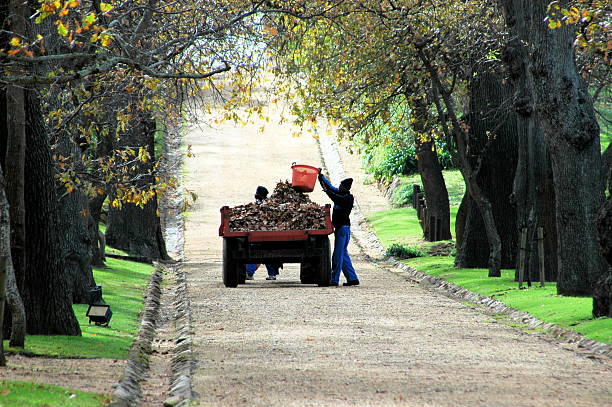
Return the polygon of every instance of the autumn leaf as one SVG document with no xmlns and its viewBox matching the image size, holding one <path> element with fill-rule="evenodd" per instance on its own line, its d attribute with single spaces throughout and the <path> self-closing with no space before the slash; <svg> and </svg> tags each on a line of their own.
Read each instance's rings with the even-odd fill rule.
<svg viewBox="0 0 612 407">
<path fill-rule="evenodd" d="M 101 43 L 102 46 L 107 48 L 111 41 L 111 36 L 106 34 L 104 34 L 100 37 L 102 38 Z"/>
<path fill-rule="evenodd" d="M 57 26 L 57 32 L 62 36 L 67 36 L 68 32 L 68 26 L 64 25 L 64 24 L 61 20 L 57 20 L 56 22 Z"/>
<path fill-rule="evenodd" d="M 100 10 L 106 13 L 113 9 L 113 6 L 107 3 L 101 2 L 100 5 Z"/>
</svg>

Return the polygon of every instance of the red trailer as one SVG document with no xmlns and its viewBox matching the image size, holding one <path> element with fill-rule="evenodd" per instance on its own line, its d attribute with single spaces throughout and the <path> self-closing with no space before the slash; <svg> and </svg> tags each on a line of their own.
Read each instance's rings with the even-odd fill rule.
<svg viewBox="0 0 612 407">
<path fill-rule="evenodd" d="M 223 282 L 226 287 L 235 287 L 239 284 L 244 284 L 246 277 L 246 264 L 295 263 L 300 263 L 300 281 L 304 284 L 317 284 L 321 286 L 329 286 L 331 274 L 331 261 L 329 236 L 333 231 L 330 214 L 331 205 L 327 204 L 325 208 L 325 229 L 307 230 L 248 231 L 244 232 L 230 232 L 229 227 L 228 212 L 230 208 L 226 206 L 221 208 L 221 223 L 218 234 L 223 238 Z"/>
</svg>

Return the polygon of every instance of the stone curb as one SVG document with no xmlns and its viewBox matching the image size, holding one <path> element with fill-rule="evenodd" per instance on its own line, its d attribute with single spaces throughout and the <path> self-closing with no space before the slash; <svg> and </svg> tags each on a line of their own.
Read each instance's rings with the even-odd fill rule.
<svg viewBox="0 0 612 407">
<path fill-rule="evenodd" d="M 192 386 L 192 377 L 195 366 L 195 356 L 193 352 L 193 331 L 190 303 L 187 286 L 187 276 L 182 264 L 184 257 L 184 238 L 185 222 L 182 212 L 185 191 L 182 184 L 183 178 L 180 169 L 183 163 L 181 147 L 183 140 L 184 127 L 180 126 L 175 126 L 166 134 L 166 160 L 164 168 L 177 180 L 178 184 L 174 193 L 163 198 L 163 223 L 166 240 L 173 257 L 180 262 L 166 266 L 169 271 L 174 273 L 174 293 L 172 301 L 175 345 L 172 350 L 173 355 L 170 363 L 171 375 L 168 392 L 169 396 L 163 403 L 164 407 L 183 407 L 188 405 L 195 396 Z"/>
<path fill-rule="evenodd" d="M 108 407 L 131 407 L 136 405 L 140 396 L 141 392 L 140 382 L 144 380 L 147 371 L 149 367 L 149 356 L 151 352 L 151 344 L 155 335 L 156 322 L 159 314 L 159 309 L 161 297 L 161 286 L 163 279 L 164 266 L 155 262 L 155 267 L 150 279 L 145 302 L 145 309 L 142 316 L 138 337 L 132 346 L 123 377 L 119 382 L 112 395 L 112 400 Z"/>
<path fill-rule="evenodd" d="M 176 333 L 175 346 L 173 350 L 174 355 L 171 362 L 172 378 L 170 384 L 170 398 L 165 401 L 163 406 L 172 406 L 180 407 L 187 406 L 194 397 L 192 386 L 192 375 L 195 363 L 195 359 L 192 347 L 193 342 L 192 340 L 193 330 L 189 299 L 187 291 L 187 278 L 181 263 L 171 266 L 175 274 L 175 293 L 173 305 L 175 312 L 175 321 L 174 319 Z"/>
<path fill-rule="evenodd" d="M 407 272 L 412 279 L 419 283 L 425 283 L 427 289 L 431 290 L 435 288 L 447 296 L 456 300 L 462 300 L 487 307 L 492 312 L 506 316 L 514 322 L 524 324 L 531 328 L 540 330 L 562 341 L 575 344 L 579 347 L 595 354 L 612 358 L 612 345 L 598 342 L 588 338 L 581 334 L 554 324 L 541 321 L 526 312 L 520 311 L 492 298 L 480 295 L 436 277 L 423 273 L 400 262 L 395 258 L 389 256 L 389 260 L 393 266 Z M 370 253 L 374 252 L 378 256 L 384 256 L 384 249 L 377 237 L 371 230 L 356 201 L 353 211 L 353 217 L 357 222 L 358 226 L 353 234 L 357 245 L 365 256 L 373 261 L 378 262 Z M 344 170 L 335 139 L 324 131 L 317 138 L 323 162 L 329 174 L 338 180 L 344 177 Z"/>
<path fill-rule="evenodd" d="M 494 313 L 507 316 L 511 321 L 526 325 L 528 327 L 534 329 L 541 330 L 557 339 L 567 343 L 572 343 L 595 354 L 612 357 L 612 345 L 607 344 L 595 341 L 584 336 L 576 332 L 551 323 L 547 323 L 539 320 L 526 312 L 518 310 L 490 297 L 478 294 L 439 278 L 421 272 L 398 261 L 397 259 L 391 258 L 390 260 L 395 267 L 407 272 L 410 278 L 420 283 L 425 283 L 430 286 L 441 290 L 450 298 L 467 301 L 475 304 L 484 306 Z"/>
</svg>

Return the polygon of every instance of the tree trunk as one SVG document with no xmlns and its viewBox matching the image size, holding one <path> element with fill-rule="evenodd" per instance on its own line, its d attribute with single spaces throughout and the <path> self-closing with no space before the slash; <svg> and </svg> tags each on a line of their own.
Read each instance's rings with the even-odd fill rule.
<svg viewBox="0 0 612 407">
<path fill-rule="evenodd" d="M 10 206 L 9 213 L 11 224 L 11 251 L 12 263 L 15 277 L 24 276 L 27 265 L 25 211 L 25 185 L 26 124 L 25 101 L 25 93 L 24 88 L 8 84 L 6 88 L 7 136 L 5 169 L 7 198 Z M 23 2 L 16 0 L 11 0 L 8 7 L 9 15 L 9 24 L 12 31 L 16 33 L 25 34 L 26 30 L 24 18 L 25 14 Z M 14 298 L 15 293 L 11 289 L 11 304 L 18 307 L 18 301 Z M 22 320 L 23 315 L 11 315 L 13 322 Z M 22 336 L 19 327 L 16 327 L 16 342 Z"/>
<path fill-rule="evenodd" d="M 60 197 L 58 209 L 60 225 L 62 250 L 72 303 L 87 303 L 90 289 L 96 285 L 91 264 L 92 232 L 90 226 L 93 222 L 89 209 L 89 201 L 86 195 L 78 187 L 69 193 L 64 185 L 57 184 L 57 192 Z M 69 165 L 78 171 L 82 168 L 80 151 L 73 141 L 69 139 L 69 135 L 63 134 L 56 144 L 54 153 L 69 158 Z"/>
<path fill-rule="evenodd" d="M 469 127 L 469 165 L 477 170 L 476 182 L 489 202 L 492 217 L 498 232 L 501 246 L 500 261 L 501 268 L 513 268 L 517 250 L 516 239 L 516 212 L 510 201 L 517 155 L 515 114 L 505 106 L 509 91 L 497 74 L 485 72 L 474 77 L 469 86 L 470 103 L 469 112 L 465 118 Z M 462 201 L 462 211 L 466 212 L 464 218 L 458 218 L 456 225 L 463 228 L 463 232 L 455 266 L 465 268 L 487 267 L 490 260 L 489 249 L 490 245 L 481 211 L 477 201 L 468 189 L 469 196 Z M 467 223 L 461 225 L 461 220 Z"/>
<path fill-rule="evenodd" d="M 9 239 L 13 239 L 12 251 L 16 257 L 9 260 L 6 272 L 6 305 L 3 320 L 3 327 L 0 331 L 6 337 L 10 336 L 10 346 L 17 347 L 23 347 L 25 343 L 26 318 L 24 306 L 17 288 L 14 268 L 15 262 L 19 268 L 25 267 L 25 231 L 23 205 L 23 188 L 25 144 L 25 125 L 24 96 L 23 89 L 8 85 L 2 90 L 0 108 L 1 132 L 0 139 L 0 162 L 3 168 L 7 169 L 18 178 L 9 180 L 7 187 L 12 193 L 12 198 L 4 198 L 15 200 L 15 205 L 6 209 L 12 213 L 10 221 L 15 217 L 14 225 L 16 229 Z M 3 26 L 9 25 L 13 31 L 23 33 L 25 29 L 21 5 L 16 1 L 5 1 L 0 4 L 0 20 Z M 0 42 L 4 47 L 7 43 L 8 36 L 2 35 Z M 10 20 L 6 20 L 9 15 L 15 16 Z M 7 156 L 11 159 L 6 160 Z"/>
<path fill-rule="evenodd" d="M 604 187 L 608 192 L 610 194 L 612 194 L 612 144 L 610 144 L 602 154 L 602 176 Z"/>
<path fill-rule="evenodd" d="M 9 345 L 12 347 L 19 347 L 24 348 L 27 329 L 26 331 L 27 326 L 25 308 L 18 289 L 13 267 L 12 268 L 12 260 L 9 269 L 8 267 L 6 290 L 6 298 L 9 314 L 5 313 L 5 326 L 4 335 L 5 337 L 10 335 L 10 340 Z M 10 325 L 7 324 L 10 319 Z"/>
<path fill-rule="evenodd" d="M 609 197 L 599 212 L 597 223 L 599 242 L 604 258 L 608 265 L 607 270 L 597 282 L 594 289 L 593 298 L 593 317 L 612 317 L 612 197 Z"/>
<path fill-rule="evenodd" d="M 92 241 L 92 266 L 105 267 L 105 255 L 106 239 L 104 234 L 100 231 L 99 226 L 100 222 L 107 224 L 107 218 L 102 213 L 103 204 L 108 195 L 104 185 L 101 184 L 96 187 L 102 191 L 101 195 L 99 192 L 95 197 L 89 199 L 89 210 L 91 215 L 90 234 Z M 111 150 L 111 145 L 108 136 L 103 135 L 104 132 L 102 128 L 99 128 L 100 139 L 97 144 L 95 153 L 98 158 L 108 157 Z"/>
<path fill-rule="evenodd" d="M 158 206 L 157 198 L 153 198 L 142 208 L 132 203 L 125 203 L 119 208 L 110 206 L 106 234 L 106 243 L 110 246 L 124 251 L 132 255 L 140 256 L 152 259 L 159 259 L 168 260 L 169 256 L 166 251 L 165 244 L 161 231 L 160 219 L 157 213 Z M 154 151 L 154 141 L 155 123 L 151 121 L 143 121 L 133 128 L 130 137 L 123 137 L 120 147 L 130 146 L 136 150 L 145 145 L 152 156 Z M 146 175 L 152 168 L 152 162 L 141 163 L 139 174 Z M 145 185 L 143 180 L 140 186 Z"/>
<path fill-rule="evenodd" d="M 425 238 L 430 241 L 448 240 L 452 238 L 450 228 L 450 209 L 448 193 L 442 171 L 435 148 L 435 143 L 430 134 L 428 107 L 424 100 L 411 98 L 414 120 L 412 125 L 414 134 L 418 167 L 426 198 L 428 213 L 428 219 L 423 219 L 426 226 Z M 434 225 L 433 229 L 429 225 Z"/>
<path fill-rule="evenodd" d="M 557 290 L 560 295 L 591 296 L 595 282 L 602 276 L 604 265 L 599 249 L 595 222 L 598 210 L 604 199 L 601 172 L 601 155 L 599 139 L 599 127 L 596 120 L 592 101 L 576 68 L 573 44 L 575 37 L 575 25 L 565 25 L 561 28 L 550 30 L 545 22 L 547 2 L 534 2 L 526 0 L 500 0 L 506 14 L 506 21 L 512 35 L 526 44 L 529 50 L 528 67 L 529 83 L 532 88 L 536 121 L 542 129 L 551 159 L 555 191 L 558 267 Z M 559 5 L 564 8 L 570 4 L 569 0 L 562 0 Z M 580 255 L 576 255 L 576 248 L 580 248 Z"/>
<path fill-rule="evenodd" d="M 443 130 L 449 140 L 453 138 L 457 146 L 454 161 L 458 163 L 468 191 L 475 204 L 477 205 L 483 220 L 489 246 L 488 277 L 501 277 L 501 255 L 502 251 L 501 240 L 494 219 L 490 202 L 480 187 L 477 179 L 479 171 L 478 166 L 473 167 L 468 156 L 469 146 L 469 134 L 463 130 L 463 126 L 456 114 L 454 104 L 447 89 L 442 84 L 437 71 L 423 51 L 419 49 L 419 55 L 430 75 L 432 81 L 433 97 Z M 461 245 L 457 245 L 458 253 L 468 243 L 464 236 L 468 229 L 464 224 L 461 228 Z M 452 126 L 452 131 L 448 126 L 441 100 L 443 101 Z M 462 261 L 463 255 L 459 253 L 455 260 L 455 266 Z"/>
<path fill-rule="evenodd" d="M 90 215 L 88 228 L 91 241 L 91 256 L 92 254 L 91 262 L 92 266 L 97 267 L 105 267 L 105 253 L 106 241 L 105 236 L 100 230 L 98 222 Z M 91 209 L 91 200 L 89 206 Z"/>
<path fill-rule="evenodd" d="M 8 311 L 4 315 L 4 331 L 5 337 L 10 331 L 11 345 L 24 347 L 25 337 L 25 311 L 19 293 L 16 289 L 16 276 L 24 276 L 26 264 L 26 240 L 24 186 L 25 160 L 25 123 L 24 90 L 18 86 L 7 85 L 6 90 L 7 131 L 6 158 L 5 162 L 6 174 L 6 191 L 9 204 L 9 217 L 11 224 L 11 263 L 7 270 L 7 287 Z"/>
<path fill-rule="evenodd" d="M 25 276 L 17 281 L 24 282 L 19 287 L 25 305 L 28 324 L 28 334 L 80 335 L 81 331 L 71 305 L 70 291 L 58 233 L 58 201 L 56 193 L 53 166 L 48 137 L 42 121 L 42 115 L 38 100 L 33 92 L 26 92 L 26 139 L 28 163 L 26 174 L 26 228 L 28 235 L 26 250 L 29 255 Z"/>
<path fill-rule="evenodd" d="M 442 168 L 439 162 L 435 148 L 435 144 L 433 140 L 416 143 L 418 163 L 418 168 L 426 197 L 428 213 L 428 217 L 425 221 L 428 226 L 429 233 L 428 240 L 433 242 L 452 239 L 450 228 L 450 209 L 448 193 L 442 173 Z M 435 233 L 430 228 L 435 227 Z"/>
<path fill-rule="evenodd" d="M 12 268 L 10 244 L 10 222 L 8 206 L 8 202 L 4 188 L 5 182 L 2 170 L 0 167 L 0 366 L 6 366 L 6 362 L 3 349 L 4 315 L 5 304 L 8 275 L 9 268 Z"/>
<path fill-rule="evenodd" d="M 5 173 L 5 162 L 7 146 L 8 138 L 8 127 L 7 129 L 8 121 L 6 99 L 6 88 L 0 87 L 0 167 Z M 2 16 L 0 16 L 0 24 L 2 21 Z M 0 13 L 2 12 L 1 5 L 0 7 Z"/>
<path fill-rule="evenodd" d="M 512 196 L 512 201 L 516 208 L 518 236 L 523 229 L 527 229 L 528 243 L 525 255 L 525 276 L 530 281 L 539 281 L 539 254 L 537 250 L 537 228 L 542 226 L 544 233 L 544 255 L 545 281 L 556 281 L 557 273 L 557 251 L 554 189 L 550 159 L 544 140 L 543 132 L 535 120 L 533 95 L 526 70 L 527 49 L 522 41 L 512 40 L 507 43 L 503 52 L 503 60 L 508 69 L 509 78 L 513 88 L 513 106 L 517 114 L 518 142 L 518 156 Z M 518 281 L 518 257 L 515 277 Z"/>
</svg>

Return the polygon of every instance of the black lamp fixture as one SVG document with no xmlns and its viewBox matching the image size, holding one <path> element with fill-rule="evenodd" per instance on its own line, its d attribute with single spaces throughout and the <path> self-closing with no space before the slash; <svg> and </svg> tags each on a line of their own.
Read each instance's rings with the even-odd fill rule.
<svg viewBox="0 0 612 407">
<path fill-rule="evenodd" d="M 102 286 L 98 285 L 89 291 L 89 306 L 86 315 L 89 319 L 90 325 L 93 321 L 96 325 L 103 326 L 108 326 L 112 316 L 112 312 L 110 308 L 110 305 L 106 304 L 102 298 Z"/>
<path fill-rule="evenodd" d="M 86 315 L 89 319 L 89 323 L 93 322 L 97 325 L 102 326 L 108 326 L 112 316 L 112 312 L 109 304 L 90 304 L 87 311 Z"/>
</svg>

